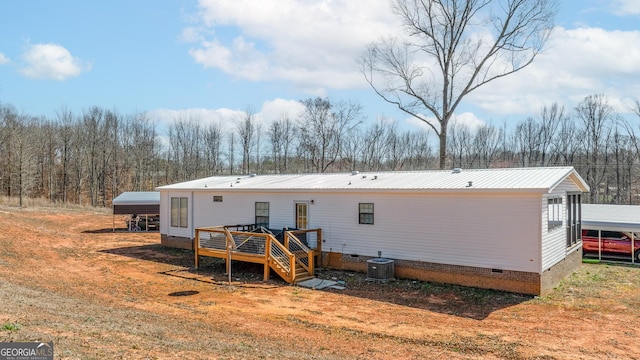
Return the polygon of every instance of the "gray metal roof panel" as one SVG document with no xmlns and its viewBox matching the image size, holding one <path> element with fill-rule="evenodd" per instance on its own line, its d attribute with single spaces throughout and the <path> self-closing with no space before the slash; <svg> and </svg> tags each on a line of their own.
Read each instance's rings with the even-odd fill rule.
<svg viewBox="0 0 640 360">
<path fill-rule="evenodd" d="M 156 191 L 151 192 L 124 192 L 112 200 L 112 205 L 147 205 L 160 204 L 160 193 Z"/>
<path fill-rule="evenodd" d="M 640 206 L 636 205 L 621 205 L 599 204 L 582 204 L 582 224 L 583 228 L 591 229 L 614 230 L 625 231 L 623 230 L 640 231 Z"/>
<path fill-rule="evenodd" d="M 386 172 L 334 173 L 314 174 L 261 175 L 253 176 L 226 176 L 212 177 L 158 187 L 157 190 L 198 190 L 209 189 L 230 190 L 234 189 L 253 190 L 342 190 L 346 191 L 375 189 L 382 190 L 485 191 L 512 191 L 521 190 L 547 192 L 571 174 L 575 174 L 580 187 L 588 190 L 588 187 L 572 167 L 549 167 L 547 168 L 511 168 L 462 170 L 458 172 L 449 170 Z"/>
</svg>

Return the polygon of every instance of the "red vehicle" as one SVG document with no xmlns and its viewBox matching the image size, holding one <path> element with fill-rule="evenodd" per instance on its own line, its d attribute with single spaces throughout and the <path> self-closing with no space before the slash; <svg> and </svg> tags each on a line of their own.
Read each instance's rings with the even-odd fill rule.
<svg viewBox="0 0 640 360">
<path fill-rule="evenodd" d="M 640 263 L 640 234 L 634 232 L 633 239 L 633 251 L 632 248 L 632 233 L 613 231 L 600 231 L 600 239 L 598 230 L 582 230 L 583 254 L 598 254 L 600 246 L 601 254 L 605 256 L 612 256 L 629 258 L 633 254 L 635 261 Z M 599 239 L 601 244 L 599 245 Z"/>
</svg>

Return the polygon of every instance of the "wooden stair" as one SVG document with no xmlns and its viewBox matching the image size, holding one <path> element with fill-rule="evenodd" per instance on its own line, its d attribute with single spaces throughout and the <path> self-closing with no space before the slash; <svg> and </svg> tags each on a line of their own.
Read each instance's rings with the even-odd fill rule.
<svg viewBox="0 0 640 360">
<path fill-rule="evenodd" d="M 288 271 L 288 269 L 283 268 L 278 261 L 270 260 L 269 262 L 270 268 L 274 270 L 280 277 L 286 281 L 291 284 L 295 284 L 299 282 L 307 280 L 315 277 L 308 272 L 302 265 L 296 262 L 295 265 L 295 275 Z"/>
<path fill-rule="evenodd" d="M 295 279 L 293 279 L 293 283 L 295 284 L 312 278 L 315 278 L 315 276 L 311 275 L 303 266 L 298 263 L 296 263 Z"/>
</svg>

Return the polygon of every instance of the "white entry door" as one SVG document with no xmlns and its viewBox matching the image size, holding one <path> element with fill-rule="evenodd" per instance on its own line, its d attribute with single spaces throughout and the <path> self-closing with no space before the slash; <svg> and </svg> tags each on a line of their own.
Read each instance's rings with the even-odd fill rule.
<svg viewBox="0 0 640 360">
<path fill-rule="evenodd" d="M 296 228 L 301 229 L 308 229 L 308 202 L 295 202 L 295 224 Z"/>
</svg>

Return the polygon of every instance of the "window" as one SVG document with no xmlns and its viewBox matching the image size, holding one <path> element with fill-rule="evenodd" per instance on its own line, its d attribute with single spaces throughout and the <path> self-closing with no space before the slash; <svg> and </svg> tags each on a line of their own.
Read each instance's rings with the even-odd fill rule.
<svg viewBox="0 0 640 360">
<path fill-rule="evenodd" d="M 562 204 L 562 196 L 557 196 L 548 198 L 548 213 L 547 211 L 548 219 L 548 231 L 551 231 L 561 227 L 563 218 L 561 203 Z"/>
<path fill-rule="evenodd" d="M 255 202 L 255 223 L 257 227 L 262 227 L 269 228 L 269 202 Z"/>
<path fill-rule="evenodd" d="M 181 227 L 186 228 L 188 225 L 188 197 L 171 197 L 171 220 L 170 222 L 172 227 Z"/>
<path fill-rule="evenodd" d="M 213 198 L 213 202 L 223 202 L 223 196 L 215 196 L 214 194 Z"/>
<path fill-rule="evenodd" d="M 374 224 L 374 204 L 372 203 L 359 203 L 359 224 Z"/>
<path fill-rule="evenodd" d="M 567 212 L 567 223 L 566 227 L 567 231 L 567 247 L 571 247 L 581 240 L 582 231 L 581 228 L 581 194 L 567 194 L 567 204 L 566 208 Z"/>
</svg>

